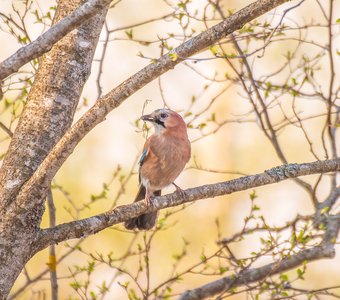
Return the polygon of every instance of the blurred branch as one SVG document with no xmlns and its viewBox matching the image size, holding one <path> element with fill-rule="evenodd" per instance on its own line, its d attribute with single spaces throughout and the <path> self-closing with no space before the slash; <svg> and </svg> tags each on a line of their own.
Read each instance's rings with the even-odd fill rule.
<svg viewBox="0 0 340 300">
<path fill-rule="evenodd" d="M 48 264 L 50 272 L 51 294 L 51 299 L 54 300 L 58 300 L 58 284 L 56 268 L 57 268 L 57 263 L 56 257 L 55 244 L 51 244 L 50 246 L 49 253 L 49 262 Z M 50 228 L 54 228 L 56 224 L 56 209 L 54 203 L 51 187 L 48 191 L 47 196 L 47 202 L 49 211 L 50 227 Z"/>
<path fill-rule="evenodd" d="M 18 298 L 22 293 L 24 293 L 27 288 L 44 279 L 44 275 L 48 274 L 50 270 L 49 266 L 48 268 L 46 268 L 35 276 L 31 278 L 27 276 L 26 277 L 26 282 L 21 286 L 12 294 L 8 296 L 8 300 L 14 300 Z M 73 252 L 77 250 L 80 245 L 80 244 L 85 240 L 81 239 L 70 249 L 58 259 L 56 263 L 57 265 L 70 256 Z"/>
<path fill-rule="evenodd" d="M 329 63 L 330 76 L 329 89 L 327 103 L 327 109 L 328 113 L 326 122 L 325 129 L 327 128 L 327 132 L 330 144 L 331 153 L 330 157 L 334 158 L 337 157 L 336 129 L 337 129 L 336 123 L 332 119 L 332 107 L 335 102 L 336 98 L 333 99 L 333 90 L 335 75 L 335 69 L 333 53 L 333 36 L 332 27 L 333 11 L 334 1 L 332 0 L 329 3 L 329 9 L 328 32 L 328 41 Z M 332 187 L 334 188 L 336 185 L 336 178 L 334 175 L 332 178 Z M 337 109 L 337 113 L 339 116 L 339 109 Z"/>
<path fill-rule="evenodd" d="M 68 16 L 63 19 L 44 33 L 31 43 L 21 48 L 15 53 L 1 63 L 0 64 L 0 81 L 16 71 L 22 66 L 31 60 L 38 57 L 47 52 L 51 49 L 53 45 L 74 29 L 78 27 L 83 23 L 87 21 L 105 7 L 110 4 L 111 0 L 89 0 Z"/>
<path fill-rule="evenodd" d="M 8 128 L 1 122 L 0 123 L 0 128 L 4 130 L 8 135 L 10 137 L 14 136 L 13 135 L 12 131 Z M 1 96 L 0 94 L 0 98 L 1 100 Z"/>
<path fill-rule="evenodd" d="M 295 228 L 298 221 L 304 220 L 305 221 L 309 220 L 313 220 L 314 216 L 315 215 L 302 216 L 298 215 L 296 218 L 291 221 L 287 222 L 286 223 L 285 225 L 277 227 L 278 226 L 273 226 L 273 227 L 266 224 L 262 225 L 258 224 L 254 227 L 250 228 L 245 227 L 240 231 L 228 238 L 224 238 L 216 242 L 219 244 L 226 245 L 231 242 L 233 242 L 238 239 L 242 239 L 247 235 L 249 235 L 255 232 L 274 232 L 279 233 L 277 232 L 282 232 L 290 227 Z"/>
<path fill-rule="evenodd" d="M 287 163 L 286 157 L 283 151 L 278 138 L 278 132 L 274 129 L 267 106 L 263 97 L 260 92 L 258 87 L 255 81 L 254 75 L 252 69 L 244 52 L 233 34 L 230 35 L 233 44 L 241 58 L 244 65 L 246 69 L 250 84 L 252 88 L 247 89 L 245 83 L 244 86 L 246 91 L 249 95 L 249 98 L 253 105 L 261 124 L 261 128 L 266 137 L 267 137 L 273 146 L 277 155 L 282 163 Z M 290 10 L 294 9 L 302 4 L 305 1 L 303 0 L 297 4 L 285 10 L 278 25 L 274 29 L 268 37 L 263 49 L 265 49 L 266 45 L 268 44 L 281 23 L 284 17 Z M 311 196 L 313 193 L 312 187 L 307 183 L 296 177 L 296 182 L 308 191 Z M 255 109 L 256 105 L 254 100 L 251 95 L 251 91 L 255 92 L 256 98 L 260 104 L 262 111 L 260 114 L 257 109 Z M 214 4 L 216 8 L 222 17 L 225 17 L 221 8 L 218 4 Z M 313 202 L 317 202 L 316 200 Z"/>
<path fill-rule="evenodd" d="M 178 299 L 181 300 L 189 300 L 204 299 L 216 295 L 220 295 L 237 286 L 245 285 L 262 280 L 268 277 L 296 267 L 306 262 L 310 262 L 314 260 L 325 258 L 332 258 L 335 256 L 334 243 L 340 228 L 340 214 L 328 219 L 327 229 L 325 233 L 323 241 L 319 245 L 299 252 L 294 255 L 287 256 L 282 259 L 258 268 L 247 269 L 238 273 L 220 279 L 209 283 L 193 290 L 189 290 L 182 294 Z"/>
<path fill-rule="evenodd" d="M 166 19 L 172 16 L 174 16 L 174 12 L 172 12 L 159 17 L 149 19 L 145 21 L 135 23 L 119 27 L 109 30 L 108 31 L 109 35 L 115 32 L 120 31 L 121 31 L 137 27 L 147 24 L 162 20 Z"/>
<path fill-rule="evenodd" d="M 102 91 L 101 78 L 103 73 L 103 69 L 106 53 L 108 47 L 109 37 L 109 32 L 107 22 L 106 20 L 104 24 L 105 37 L 102 48 L 102 51 L 101 56 L 99 60 L 99 70 L 97 76 L 96 82 L 97 88 L 98 98 L 102 96 Z"/>
<path fill-rule="evenodd" d="M 184 198 L 180 193 L 176 192 L 168 195 L 154 198 L 152 207 L 147 207 L 144 201 L 135 202 L 134 204 L 120 206 L 111 211 L 88 218 L 59 225 L 54 228 L 46 229 L 42 230 L 37 242 L 37 252 L 52 243 L 58 243 L 68 239 L 84 237 L 88 235 L 96 233 L 108 227 L 125 221 L 140 214 L 178 205 L 189 202 L 201 199 L 205 199 L 228 194 L 260 186 L 262 186 L 301 176 L 322 173 L 340 171 L 340 158 L 332 160 L 318 161 L 310 163 L 298 164 L 289 164 L 273 168 L 262 173 L 242 177 L 229 181 L 197 187 L 185 190 Z"/>
</svg>

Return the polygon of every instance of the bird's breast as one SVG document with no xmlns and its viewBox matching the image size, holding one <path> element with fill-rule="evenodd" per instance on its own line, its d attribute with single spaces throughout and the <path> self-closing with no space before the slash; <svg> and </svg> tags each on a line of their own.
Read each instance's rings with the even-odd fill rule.
<svg viewBox="0 0 340 300">
<path fill-rule="evenodd" d="M 181 173 L 190 157 L 190 143 L 184 139 L 179 139 L 168 137 L 165 139 L 156 139 L 150 143 L 150 153 L 147 161 L 142 166 L 140 172 L 143 179 L 155 190 L 161 189 L 171 184 L 178 176 Z"/>
</svg>

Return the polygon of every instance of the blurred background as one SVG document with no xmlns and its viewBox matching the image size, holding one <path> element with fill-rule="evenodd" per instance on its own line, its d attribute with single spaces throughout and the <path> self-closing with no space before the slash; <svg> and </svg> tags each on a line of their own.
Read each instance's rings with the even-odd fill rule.
<svg viewBox="0 0 340 300">
<path fill-rule="evenodd" d="M 243 175 L 259 173 L 284 163 L 278 156 L 270 140 L 261 128 L 261 118 L 254 111 L 254 105 L 262 111 L 260 102 L 256 97 L 246 66 L 240 57 L 232 38 L 228 37 L 221 43 L 194 56 L 140 90 L 108 115 L 107 119 L 86 136 L 58 173 L 53 183 L 53 194 L 56 207 L 58 224 L 94 215 L 133 201 L 138 188 L 138 159 L 147 135 L 152 133 L 138 119 L 144 113 L 166 106 L 180 113 L 188 124 L 188 131 L 192 146 L 192 158 L 176 182 L 182 189 L 233 179 Z M 105 299 L 133 299 L 131 289 L 138 291 L 133 279 L 137 272 L 140 286 L 154 288 L 175 274 L 184 272 L 183 279 L 176 282 L 168 293 L 173 295 L 209 282 L 233 270 L 227 263 L 223 271 L 218 257 L 191 272 L 187 270 L 215 253 L 221 247 L 215 243 L 222 238 L 229 238 L 244 228 L 262 224 L 263 218 L 268 226 L 283 226 L 298 215 L 309 215 L 315 212 L 309 194 L 294 181 L 280 183 L 213 199 L 198 201 L 189 205 L 160 212 L 160 225 L 156 231 L 145 233 L 126 232 L 120 224 L 80 241 L 68 241 L 57 246 L 57 260 L 66 255 L 57 266 L 60 299 L 96 299 L 89 291 Z M 328 49 L 329 27 L 326 18 L 329 14 L 330 0 L 315 1 L 309 0 L 288 11 L 282 19 L 285 10 L 299 3 L 292 1 L 265 15 L 235 33 L 235 38 L 244 53 L 255 53 L 247 57 L 252 74 L 265 103 L 282 150 L 288 163 L 301 163 L 325 159 L 330 152 L 330 140 L 323 138 L 327 112 L 326 102 L 320 95 L 328 95 L 331 75 Z M 99 98 L 168 50 L 220 21 L 222 17 L 208 1 L 196 1 L 122 0 L 110 10 L 97 49 L 90 77 L 83 92 L 74 122 Z M 34 40 L 50 26 L 56 3 L 50 0 L 22 1 L 2 0 L 0 8 L 0 60 L 3 60 L 29 41 L 5 16 L 18 22 L 23 19 L 30 40 Z M 38 64 L 33 62 L 5 82 L 5 98 L 0 104 L 1 122 L 14 131 Z M 294 281 L 294 286 L 301 289 L 317 289 L 340 284 L 340 259 L 338 254 L 334 259 L 309 263 L 305 276 Z M 44 250 L 33 257 L 25 271 L 32 278 L 41 277 L 18 295 L 14 299 L 50 299 L 48 273 L 41 275 L 48 267 L 48 251 Z M 239 259 L 247 257 L 262 249 L 261 237 L 266 238 L 268 232 L 249 234 L 241 241 L 230 243 L 230 250 Z M 339 91 L 339 26 L 336 21 L 339 17 L 340 1 L 332 1 L 334 15 L 332 20 L 333 46 L 332 52 L 334 73 L 333 91 Z M 225 17 L 254 1 L 228 1 L 219 1 Z M 322 201 L 330 192 L 329 176 L 323 176 L 317 189 L 317 197 Z M 283 249 L 292 234 L 288 231 L 281 232 L 277 242 L 277 250 Z M 0 151 L 4 155 L 10 141 L 5 132 L 0 131 Z M 251 265 L 257 267 L 272 261 L 274 255 L 264 255 Z M 252 299 L 251 292 L 240 293 L 241 287 L 230 299 Z M 26 284 L 27 276 L 22 273 L 13 289 L 13 293 Z M 146 269 L 140 249 L 144 249 L 151 245 L 147 255 L 150 266 Z M 303 180 L 314 185 L 319 176 L 306 176 Z M 46 213 L 41 227 L 48 227 L 49 221 Z M 293 279 L 297 276 L 297 270 L 286 272 Z M 172 192 L 174 188 L 168 187 L 163 194 Z M 22 14 L 29 5 L 28 14 Z M 271 298 L 267 293 L 262 299 Z M 312 227 L 308 222 L 302 226 Z M 326 294 L 319 299 L 328 299 Z M 247 92 L 242 82 L 248 86 Z M 254 203 L 258 209 L 252 210 Z"/>
</svg>

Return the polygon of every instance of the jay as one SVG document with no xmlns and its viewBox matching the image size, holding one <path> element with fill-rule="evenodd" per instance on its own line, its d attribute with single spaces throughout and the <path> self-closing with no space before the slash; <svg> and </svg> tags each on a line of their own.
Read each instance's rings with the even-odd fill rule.
<svg viewBox="0 0 340 300">
<path fill-rule="evenodd" d="M 142 116 L 141 119 L 152 123 L 155 129 L 154 134 L 149 137 L 145 143 L 139 165 L 139 179 L 140 187 L 134 202 L 145 199 L 146 205 L 151 205 L 151 201 L 152 197 L 160 196 L 162 189 L 171 184 L 175 186 L 177 191 L 182 191 L 174 182 L 184 168 L 190 158 L 191 152 L 191 147 L 188 138 L 186 124 L 180 115 L 173 111 L 168 109 L 159 109 L 150 114 Z M 125 228 L 130 230 L 134 229 L 145 230 L 151 229 L 156 223 L 158 212 L 146 213 L 131 219 L 125 222 Z"/>
</svg>

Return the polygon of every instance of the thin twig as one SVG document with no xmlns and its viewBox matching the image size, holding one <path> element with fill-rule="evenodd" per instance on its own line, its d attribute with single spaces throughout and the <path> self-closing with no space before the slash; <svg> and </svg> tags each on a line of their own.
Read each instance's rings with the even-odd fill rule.
<svg viewBox="0 0 340 300">
<path fill-rule="evenodd" d="M 58 288 L 57 269 L 56 271 L 57 266 L 56 253 L 55 248 L 55 244 L 51 243 L 49 250 L 49 262 L 48 264 L 50 272 L 51 294 L 51 299 L 54 300 L 58 300 Z M 54 228 L 56 225 L 56 211 L 55 207 L 52 193 L 51 188 L 48 190 L 47 197 L 47 201 L 49 213 L 50 224 L 50 228 Z"/>
</svg>

